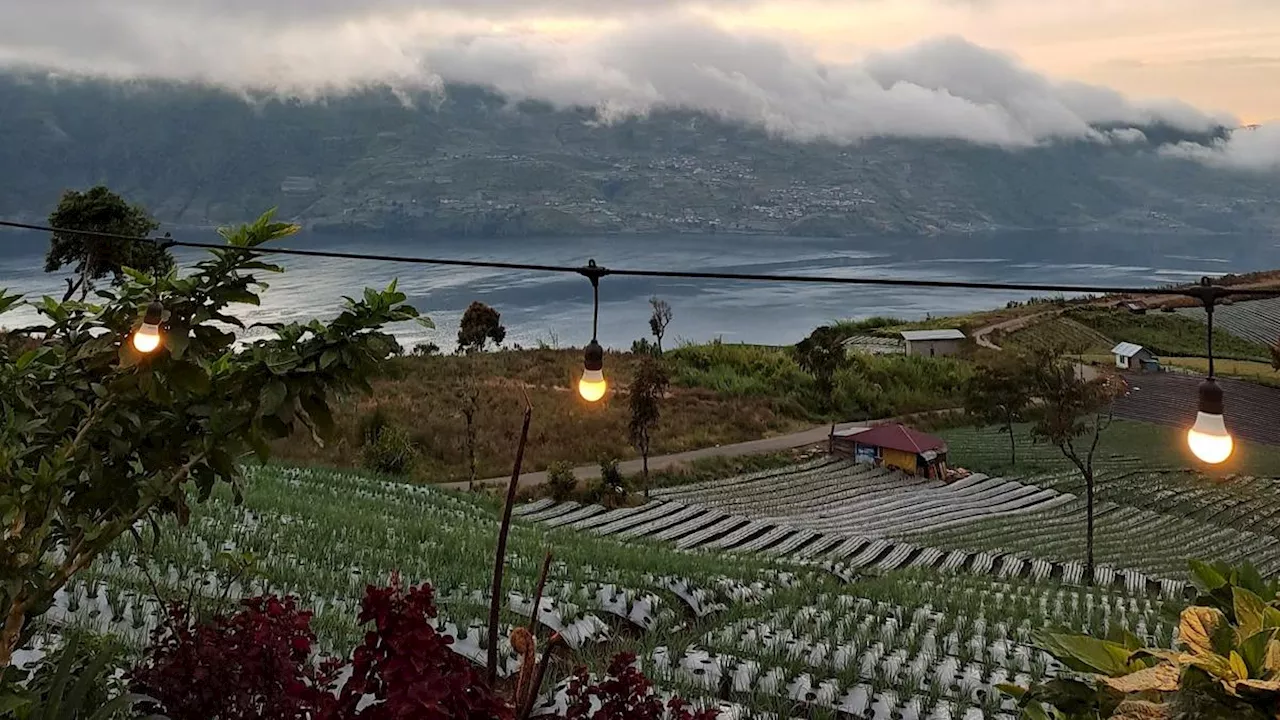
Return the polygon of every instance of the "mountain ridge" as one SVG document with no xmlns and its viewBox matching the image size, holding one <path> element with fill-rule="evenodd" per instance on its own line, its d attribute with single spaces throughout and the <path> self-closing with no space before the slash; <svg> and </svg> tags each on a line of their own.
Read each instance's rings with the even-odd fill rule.
<svg viewBox="0 0 1280 720">
<path fill-rule="evenodd" d="M 874 138 L 855 145 L 790 141 L 704 114 L 674 109 L 603 123 L 592 108 L 559 109 L 538 101 L 512 101 L 482 87 L 453 85 L 438 92 L 374 88 L 310 100 L 240 93 L 209 86 L 167 81 L 51 80 L 40 75 L 8 73 L 0 82 L 0 214 L 38 219 L 50 210 L 62 190 L 105 182 L 171 224 L 205 226 L 240 221 L 270 207 L 318 232 L 430 233 L 482 237 L 668 232 L 733 232 L 787 235 L 941 234 L 1021 229 L 1270 234 L 1280 229 L 1280 182 L 1259 182 L 1277 176 L 1216 168 L 1161 152 L 1180 143 L 1208 144 L 1225 136 L 1227 128 L 1196 134 L 1168 126 L 1098 127 L 1110 141 L 1062 140 L 1024 149 L 992 148 L 958 140 Z"/>
</svg>

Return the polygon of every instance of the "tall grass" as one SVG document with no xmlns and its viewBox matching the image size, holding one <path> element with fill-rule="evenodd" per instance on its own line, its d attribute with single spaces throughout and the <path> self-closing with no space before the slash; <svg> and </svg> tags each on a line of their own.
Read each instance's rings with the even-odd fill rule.
<svg viewBox="0 0 1280 720">
<path fill-rule="evenodd" d="M 1206 330 L 1204 324 L 1192 318 L 1177 314 L 1155 313 L 1139 315 L 1107 308 L 1086 307 L 1068 310 L 1067 317 L 1118 342 L 1132 342 L 1145 347 L 1158 355 L 1201 357 L 1206 356 Z M 1246 341 L 1218 328 L 1213 334 L 1215 356 L 1230 359 L 1267 361 L 1271 357 L 1266 346 Z"/>
<path fill-rule="evenodd" d="M 871 356 L 851 355 L 835 375 L 835 388 L 831 398 L 821 398 L 813 379 L 800 368 L 789 349 L 718 343 L 703 345 L 688 345 L 668 354 L 675 383 L 686 387 L 698 387 L 733 396 L 773 398 L 784 405 L 801 409 L 805 417 L 816 419 L 860 420 L 958 406 L 963 386 L 970 373 L 970 364 L 958 359 L 897 355 Z"/>
</svg>

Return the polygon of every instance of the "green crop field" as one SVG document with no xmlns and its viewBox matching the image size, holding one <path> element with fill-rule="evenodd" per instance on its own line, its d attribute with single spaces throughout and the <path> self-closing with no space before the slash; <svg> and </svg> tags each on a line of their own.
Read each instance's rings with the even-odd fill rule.
<svg viewBox="0 0 1280 720">
<path fill-rule="evenodd" d="M 1204 324 L 1191 317 L 1175 313 L 1151 313 L 1137 315 L 1121 310 L 1093 307 L 1069 309 L 1064 316 L 1117 342 L 1130 342 L 1146 347 L 1158 355 L 1171 355 L 1193 357 L 1205 356 L 1206 351 L 1206 332 Z M 1238 337 L 1223 329 L 1216 328 L 1214 334 L 1215 355 L 1219 357 L 1244 360 L 1270 360 L 1269 349 L 1264 345 Z"/>
<path fill-rule="evenodd" d="M 998 338 L 996 342 L 1002 346 L 1008 345 L 1013 347 L 1036 348 L 1064 346 L 1069 352 L 1086 354 L 1095 353 L 1107 353 L 1116 344 L 1109 337 L 1072 319 L 1060 316 L 1048 318 L 1040 322 L 1034 323 L 1023 329 Z"/>
<path fill-rule="evenodd" d="M 1025 682 L 1055 674 L 1056 663 L 1030 645 L 1033 630 L 1058 623 L 1099 633 L 1117 623 L 1165 646 L 1173 640 L 1168 612 L 1180 605 L 1166 596 L 1114 587 L 1090 591 L 1020 574 L 947 572 L 923 566 L 860 579 L 842 564 L 766 553 L 683 550 L 643 534 L 671 519 L 641 522 L 640 507 L 618 511 L 613 526 L 633 529 L 614 534 L 552 525 L 554 517 L 605 516 L 572 503 L 550 507 L 546 501 L 521 508 L 511 536 L 502 621 L 505 627 L 526 622 L 537 572 L 545 550 L 555 558 L 541 617 L 544 625 L 570 639 L 573 649 L 552 668 L 553 682 L 577 662 L 597 668 L 617 650 L 634 650 L 658 686 L 723 710 L 722 717 L 802 717 L 1005 718 L 1011 707 L 991 686 L 1004 681 Z M 326 649 L 349 648 L 360 633 L 353 620 L 363 587 L 399 570 L 410 582 L 430 581 L 439 589 L 439 626 L 456 638 L 454 650 L 476 660 L 483 656 L 488 577 L 498 514 L 491 500 L 349 474 L 282 467 L 250 467 L 243 506 L 235 506 L 226 492 L 196 506 L 187 527 L 167 526 L 157 546 L 125 540 L 68 587 L 45 620 L 48 633 L 74 628 L 115 635 L 137 648 L 158 620 L 152 581 L 163 595 L 201 597 L 208 604 L 266 591 L 292 593 L 317 610 L 315 625 Z M 234 579 L 222 558 L 248 551 L 257 559 L 251 574 Z M 519 662 L 502 640 L 503 673 L 513 672 Z M 554 710 L 557 691 L 548 683 L 545 709 Z"/>
</svg>

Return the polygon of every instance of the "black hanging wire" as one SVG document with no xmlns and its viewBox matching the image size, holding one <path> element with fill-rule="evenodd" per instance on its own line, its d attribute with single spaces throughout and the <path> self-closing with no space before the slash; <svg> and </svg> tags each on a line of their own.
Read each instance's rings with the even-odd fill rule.
<svg viewBox="0 0 1280 720">
<path fill-rule="evenodd" d="M 1201 288 L 1167 288 L 1100 286 L 1027 283 L 1002 283 L 869 277 L 842 277 L 784 274 L 763 274 L 727 272 L 605 268 L 596 265 L 593 261 L 584 267 L 493 261 L 418 257 L 325 250 L 309 250 L 262 246 L 248 249 L 254 253 L 478 268 L 517 271 L 575 273 L 589 277 L 595 285 L 603 275 L 659 278 L 724 280 L 818 284 L 1026 292 L 1054 292 L 1068 294 L 1137 295 L 1201 297 Z M 226 244 L 174 240 L 168 233 L 162 238 L 142 238 L 119 234 L 61 228 L 11 221 L 0 220 L 0 226 L 46 232 L 55 232 L 113 239 L 154 242 L 166 248 L 175 246 L 208 249 L 227 249 Z M 1254 297 L 1270 297 L 1280 294 L 1280 289 L 1228 288 L 1213 286 L 1216 297 L 1231 295 Z"/>
</svg>

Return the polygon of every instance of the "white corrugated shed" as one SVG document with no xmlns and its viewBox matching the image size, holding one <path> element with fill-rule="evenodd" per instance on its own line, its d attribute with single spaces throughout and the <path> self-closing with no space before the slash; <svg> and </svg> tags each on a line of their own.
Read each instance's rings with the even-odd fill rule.
<svg viewBox="0 0 1280 720">
<path fill-rule="evenodd" d="M 1143 347 L 1134 343 L 1122 342 L 1113 348 L 1112 353 L 1118 356 L 1126 358 L 1131 358 L 1143 351 Z"/>
<path fill-rule="evenodd" d="M 907 341 L 926 341 L 949 340 L 962 340 L 966 337 L 964 333 L 957 329 L 944 329 L 938 330 L 902 331 L 899 334 Z"/>
</svg>

